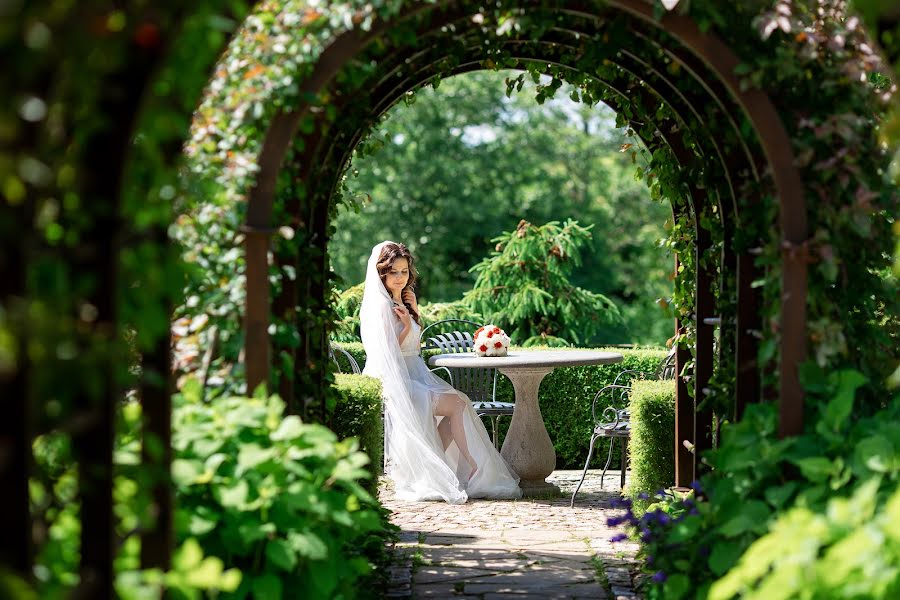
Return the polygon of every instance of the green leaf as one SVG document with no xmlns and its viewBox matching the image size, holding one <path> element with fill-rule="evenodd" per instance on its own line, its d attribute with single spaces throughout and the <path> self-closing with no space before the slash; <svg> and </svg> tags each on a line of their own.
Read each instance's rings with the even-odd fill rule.
<svg viewBox="0 0 900 600">
<path fill-rule="evenodd" d="M 173 480 L 177 487 L 187 487 L 195 483 L 196 479 L 203 473 L 203 466 L 201 462 L 197 460 L 175 459 L 172 463 L 171 471 Z"/>
<path fill-rule="evenodd" d="M 252 592 L 255 598 L 269 600 L 281 600 L 282 596 L 282 584 L 280 578 L 273 574 L 267 573 L 254 578 L 251 587 Z"/>
<path fill-rule="evenodd" d="M 894 471 L 900 466 L 896 450 L 889 440 L 880 435 L 865 438 L 858 443 L 855 450 L 856 458 L 870 470 L 876 472 L 885 473 Z"/>
<path fill-rule="evenodd" d="M 193 536 L 199 536 L 207 533 L 216 527 L 216 520 L 201 517 L 194 512 L 190 517 L 188 528 L 189 534 Z"/>
<path fill-rule="evenodd" d="M 726 572 L 736 564 L 743 552 L 743 546 L 737 543 L 725 541 L 721 541 L 714 544 L 708 560 L 708 564 L 711 571 L 716 575 L 720 576 Z"/>
<path fill-rule="evenodd" d="M 256 444 L 250 443 L 242 446 L 238 455 L 238 465 L 236 473 L 239 476 L 267 461 L 274 457 L 276 453 L 276 449 L 272 448 L 264 448 Z"/>
<path fill-rule="evenodd" d="M 188 571 L 199 565 L 203 557 L 203 552 L 197 540 L 193 538 L 188 538 L 175 554 L 173 558 L 173 565 L 176 570 L 181 571 Z"/>
<path fill-rule="evenodd" d="M 267 536 L 276 532 L 275 524 L 271 523 L 261 523 L 253 517 L 250 521 L 242 521 L 238 527 L 238 532 L 242 539 L 249 545 L 266 537 Z M 246 519 L 252 516 L 247 514 L 244 518 Z"/>
<path fill-rule="evenodd" d="M 792 461 L 801 469 L 803 476 L 813 482 L 822 482 L 829 478 L 836 471 L 834 462 L 824 457 L 817 456 Z"/>
<path fill-rule="evenodd" d="M 235 508 L 240 509 L 246 502 L 248 494 L 248 485 L 245 479 L 240 479 L 231 486 L 218 488 L 219 498 L 222 505 L 227 508 Z"/>
<path fill-rule="evenodd" d="M 669 577 L 666 581 L 663 587 L 664 593 L 664 597 L 668 600 L 679 600 L 685 596 L 691 587 L 690 581 L 687 576 L 681 573 L 677 573 Z"/>
<path fill-rule="evenodd" d="M 268 540 L 265 550 L 266 556 L 271 563 L 282 570 L 290 572 L 294 569 L 298 562 L 296 554 L 287 541 L 280 539 Z"/>
<path fill-rule="evenodd" d="M 221 559 L 217 557 L 211 556 L 203 560 L 201 564 L 191 569 L 186 575 L 185 580 L 189 585 L 203 589 L 212 589 L 216 588 L 223 572 L 223 563 Z"/>
<path fill-rule="evenodd" d="M 866 377 L 857 371 L 853 370 L 843 370 L 836 373 L 836 388 L 835 395 L 826 407 L 823 416 L 824 423 L 833 431 L 837 431 L 850 415 L 853 406 L 855 391 L 867 381 Z"/>
<path fill-rule="evenodd" d="M 756 500 L 752 500 L 742 505 L 738 514 L 722 526 L 719 531 L 723 536 L 730 537 L 734 537 L 749 531 L 763 531 L 766 529 L 769 516 L 771 512 L 768 506 L 763 502 Z"/>
<path fill-rule="evenodd" d="M 780 486 L 767 488 L 765 491 L 765 499 L 776 509 L 783 507 L 785 503 L 793 494 L 797 488 L 797 482 L 789 482 Z"/>
<path fill-rule="evenodd" d="M 328 549 L 326 545 L 319 536 L 309 531 L 303 532 L 292 532 L 288 534 L 288 541 L 292 549 L 298 554 L 312 560 L 323 560 L 327 558 L 328 554 Z"/>
<path fill-rule="evenodd" d="M 272 433 L 270 437 L 274 441 L 282 441 L 294 439 L 300 436 L 303 432 L 303 424 L 299 417 L 295 415 L 289 415 L 282 421 L 277 430 Z"/>
</svg>

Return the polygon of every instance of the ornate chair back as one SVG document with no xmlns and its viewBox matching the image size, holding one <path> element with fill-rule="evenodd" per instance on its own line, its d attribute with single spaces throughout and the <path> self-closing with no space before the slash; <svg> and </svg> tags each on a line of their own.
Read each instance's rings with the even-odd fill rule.
<svg viewBox="0 0 900 600">
<path fill-rule="evenodd" d="M 334 362 L 337 367 L 338 372 L 345 373 L 342 363 L 343 362 L 352 374 L 360 374 L 361 370 L 358 363 L 352 355 L 346 350 L 340 346 L 334 343 L 329 343 L 329 357 Z"/>
<path fill-rule="evenodd" d="M 458 353 L 471 352 L 474 345 L 472 333 L 482 325 L 475 322 L 463 319 L 447 319 L 431 324 L 423 329 L 420 338 L 420 346 L 423 350 L 430 349 L 436 349 L 443 353 Z M 492 368 L 457 368 L 448 370 L 451 385 L 467 395 L 473 403 L 494 401 L 496 391 L 497 371 Z M 449 330 L 451 326 L 459 327 L 465 326 L 465 332 L 458 329 Z"/>
</svg>

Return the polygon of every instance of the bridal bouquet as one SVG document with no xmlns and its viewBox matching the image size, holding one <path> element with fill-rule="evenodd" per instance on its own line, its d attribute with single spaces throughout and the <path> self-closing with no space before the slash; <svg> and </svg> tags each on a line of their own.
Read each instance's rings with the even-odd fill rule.
<svg viewBox="0 0 900 600">
<path fill-rule="evenodd" d="M 492 324 L 488 324 L 476 330 L 474 337 L 474 351 L 479 356 L 506 356 L 510 341 L 509 336 L 502 329 Z"/>
</svg>

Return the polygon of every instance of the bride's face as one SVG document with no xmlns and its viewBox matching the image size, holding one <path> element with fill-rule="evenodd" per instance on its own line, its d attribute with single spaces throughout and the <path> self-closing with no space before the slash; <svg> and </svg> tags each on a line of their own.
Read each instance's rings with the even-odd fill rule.
<svg viewBox="0 0 900 600">
<path fill-rule="evenodd" d="M 407 259 L 401 257 L 396 259 L 392 264 L 390 269 L 385 276 L 385 285 L 389 293 L 394 297 L 400 297 L 400 293 L 406 286 L 409 280 L 409 267 Z"/>
</svg>

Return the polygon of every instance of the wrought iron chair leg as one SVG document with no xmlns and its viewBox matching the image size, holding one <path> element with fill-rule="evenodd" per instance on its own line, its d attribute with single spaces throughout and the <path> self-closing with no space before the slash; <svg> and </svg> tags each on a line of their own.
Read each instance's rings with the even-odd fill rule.
<svg viewBox="0 0 900 600">
<path fill-rule="evenodd" d="M 623 438 L 621 446 L 621 463 L 620 486 L 620 490 L 624 489 L 627 455 L 628 438 Z"/>
<path fill-rule="evenodd" d="M 608 455 L 608 457 L 602 472 L 600 488 L 602 491 L 605 479 L 605 475 L 611 462 L 612 457 L 616 438 L 611 436 L 610 441 L 610 449 Z"/>
<path fill-rule="evenodd" d="M 491 417 L 492 427 L 492 438 L 495 449 L 498 449 L 498 425 L 499 415 Z"/>
<path fill-rule="evenodd" d="M 589 453 L 584 467 L 581 479 L 578 484 L 572 495 L 570 502 L 570 508 L 574 507 L 574 501 L 576 496 L 582 485 L 585 478 L 594 449 L 595 443 L 599 436 L 593 435 L 592 436 L 589 449 Z"/>
</svg>

